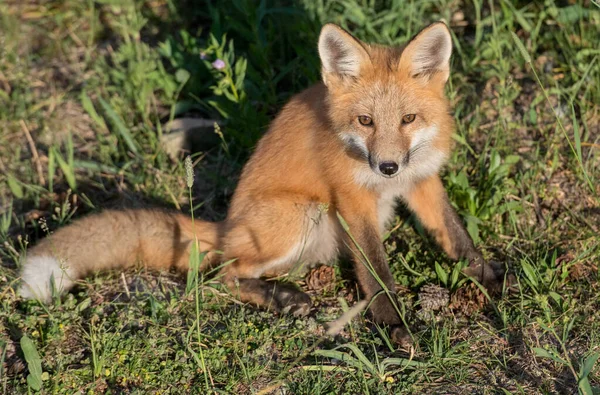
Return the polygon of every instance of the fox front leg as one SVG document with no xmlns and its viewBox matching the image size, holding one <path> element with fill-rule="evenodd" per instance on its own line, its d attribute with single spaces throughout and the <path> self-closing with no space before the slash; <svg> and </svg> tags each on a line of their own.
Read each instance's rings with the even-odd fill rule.
<svg viewBox="0 0 600 395">
<path fill-rule="evenodd" d="M 378 228 L 377 213 L 375 205 L 371 208 L 366 202 L 375 200 L 365 198 L 356 201 L 363 203 L 352 206 L 347 203 L 339 207 L 339 211 L 347 225 L 344 241 L 352 255 L 356 277 L 364 297 L 370 304 L 370 311 L 375 322 L 386 325 L 390 327 L 392 341 L 402 346 L 411 344 L 412 340 L 400 317 L 395 289 L 395 282 L 389 267 L 385 251 Z"/>
<path fill-rule="evenodd" d="M 464 269 L 464 273 L 475 278 L 487 288 L 492 291 L 501 290 L 504 283 L 505 273 L 504 265 L 497 262 L 486 262 L 479 251 L 475 247 L 460 218 L 448 200 L 447 194 L 439 177 L 435 175 L 420 182 L 406 197 L 407 202 L 410 208 L 418 217 L 422 223 L 435 238 L 438 243 L 452 259 L 467 258 L 470 265 Z M 508 276 L 509 284 L 510 285 L 511 276 Z"/>
</svg>

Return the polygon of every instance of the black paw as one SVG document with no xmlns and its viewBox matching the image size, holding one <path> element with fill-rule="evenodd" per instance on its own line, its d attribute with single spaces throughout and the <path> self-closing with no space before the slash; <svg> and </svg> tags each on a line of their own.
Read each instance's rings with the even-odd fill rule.
<svg viewBox="0 0 600 395">
<path fill-rule="evenodd" d="M 408 330 L 402 324 L 397 326 L 392 326 L 390 329 L 390 338 L 392 342 L 402 349 L 409 349 L 413 344 L 413 340 Z"/>
<path fill-rule="evenodd" d="M 504 289 L 511 292 L 516 290 L 517 282 L 515 276 L 511 273 L 507 272 L 504 265 L 502 263 L 495 261 L 486 262 L 480 259 L 471 261 L 470 265 L 463 270 L 463 273 L 474 278 L 484 286 L 489 292 L 494 294 L 501 293 Z"/>
<path fill-rule="evenodd" d="M 310 297 L 305 293 L 291 287 L 283 286 L 278 286 L 274 296 L 278 311 L 284 314 L 290 314 L 297 317 L 303 317 L 309 314 L 312 304 Z"/>
</svg>

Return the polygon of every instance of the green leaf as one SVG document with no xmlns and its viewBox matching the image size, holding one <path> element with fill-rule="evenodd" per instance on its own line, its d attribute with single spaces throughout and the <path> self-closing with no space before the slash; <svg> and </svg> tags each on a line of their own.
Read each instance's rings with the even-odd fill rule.
<svg viewBox="0 0 600 395">
<path fill-rule="evenodd" d="M 74 160 L 73 164 L 74 168 L 79 169 L 90 170 L 96 172 L 102 172 L 110 174 L 118 174 L 120 171 L 120 169 L 114 166 L 99 163 L 94 161 L 82 160 Z"/>
<path fill-rule="evenodd" d="M 351 343 L 347 343 L 336 348 L 345 348 L 350 349 L 357 358 L 368 371 L 377 376 L 378 371 L 375 367 L 358 347 L 356 344 Z"/>
<path fill-rule="evenodd" d="M 82 312 L 86 309 L 91 305 L 91 298 L 86 298 L 77 306 L 77 310 L 78 312 Z"/>
<path fill-rule="evenodd" d="M 435 265 L 435 270 L 438 278 L 446 287 L 448 283 L 448 275 L 438 262 L 436 260 Z"/>
<path fill-rule="evenodd" d="M 567 361 L 559 357 L 556 351 L 549 351 L 543 348 L 538 347 L 534 347 L 533 350 L 536 356 L 537 356 L 550 359 L 558 363 L 562 364 L 567 365 Z"/>
<path fill-rule="evenodd" d="M 103 118 L 97 113 L 95 108 L 91 100 L 85 91 L 82 90 L 80 98 L 82 106 L 90 116 L 98 125 L 104 129 L 108 128 Z"/>
<path fill-rule="evenodd" d="M 584 18 L 588 17 L 591 11 L 576 4 L 574 5 L 572 5 L 558 9 L 559 11 L 556 17 L 557 21 L 561 23 L 566 25 L 575 23 L 580 21 Z"/>
<path fill-rule="evenodd" d="M 588 378 L 586 377 L 585 377 L 578 382 L 578 387 L 580 391 L 581 394 L 586 395 L 594 395 L 593 388 L 592 388 Z"/>
<path fill-rule="evenodd" d="M 50 149 L 48 155 L 48 187 L 50 192 L 52 193 L 53 191 L 53 184 L 54 178 L 56 171 L 56 163 L 54 151 L 53 149 Z"/>
<path fill-rule="evenodd" d="M 507 165 L 511 165 L 515 164 L 520 161 L 521 157 L 517 155 L 509 155 L 504 158 L 504 164 Z"/>
<path fill-rule="evenodd" d="M 597 361 L 600 357 L 600 352 L 596 352 L 586 358 L 580 369 L 580 377 L 587 377 L 591 373 L 594 366 Z"/>
<path fill-rule="evenodd" d="M 202 262 L 207 254 L 207 252 L 199 252 L 199 247 L 198 242 L 194 241 L 192 247 L 190 254 L 189 261 L 189 266 L 190 268 L 188 272 L 186 286 L 186 293 L 189 294 L 193 290 L 196 285 L 200 266 Z"/>
<path fill-rule="evenodd" d="M 332 350 L 315 350 L 312 355 L 323 356 L 329 358 L 336 359 L 343 362 L 347 365 L 355 368 L 368 371 L 371 374 L 375 376 L 379 376 L 378 372 L 373 365 L 355 345 L 343 345 L 336 348 Z M 342 347 L 351 349 L 353 352 L 358 351 L 358 358 L 354 357 L 348 353 L 337 350 Z"/>
<path fill-rule="evenodd" d="M 583 159 L 582 155 L 581 144 L 581 140 L 578 121 L 577 120 L 573 104 L 571 101 L 571 107 L 573 123 L 574 134 L 574 138 L 576 154 L 581 164 Z"/>
<path fill-rule="evenodd" d="M 537 279 L 537 275 L 533 266 L 528 263 L 527 261 L 523 260 L 521 262 L 522 269 L 530 283 L 537 291 L 539 284 L 539 283 Z"/>
<path fill-rule="evenodd" d="M 68 163 L 71 168 L 73 168 L 74 154 L 74 146 L 72 136 L 73 135 L 69 132 L 66 143 L 67 153 L 67 157 Z"/>
<path fill-rule="evenodd" d="M 29 374 L 27 377 L 27 383 L 33 390 L 37 391 L 41 390 L 42 384 L 42 374 L 41 359 L 35 346 L 32 340 L 25 335 L 21 338 L 20 343 L 22 351 L 28 366 Z"/>
<path fill-rule="evenodd" d="M 423 368 L 429 365 L 426 363 L 404 358 L 390 358 L 392 357 L 384 359 L 381 363 L 381 366 L 385 369 L 390 366 L 399 366 L 403 367 L 407 366 L 414 367 L 419 367 Z"/>
<path fill-rule="evenodd" d="M 125 142 L 130 151 L 137 155 L 139 151 L 138 145 L 123 121 L 119 116 L 107 102 L 100 97 L 98 100 L 110 122 L 121 136 Z"/>
<path fill-rule="evenodd" d="M 231 93 L 227 90 L 223 90 L 223 94 L 227 97 L 228 100 L 234 103 L 237 103 L 238 101 L 236 97 Z"/>
<path fill-rule="evenodd" d="M 464 146 L 469 146 L 469 145 L 466 140 L 463 136 L 456 133 L 455 132 L 452 136 L 453 139 L 460 144 Z"/>
<path fill-rule="evenodd" d="M 548 294 L 556 303 L 560 305 L 562 298 L 559 294 L 553 291 L 549 291 Z"/>
<path fill-rule="evenodd" d="M 357 359 L 353 357 L 348 353 L 334 350 L 316 350 L 311 354 L 317 356 L 322 356 L 327 358 L 336 359 L 345 363 L 350 366 L 360 369 L 364 366 Z"/>
<path fill-rule="evenodd" d="M 479 223 L 481 222 L 477 217 L 471 216 L 470 215 L 465 217 L 468 232 L 473 241 L 473 242 L 477 244 L 480 240 L 479 233 Z"/>
<path fill-rule="evenodd" d="M 247 59 L 243 58 L 241 58 L 236 62 L 235 67 L 235 74 L 236 76 L 235 85 L 238 90 L 242 90 L 243 88 L 245 78 L 246 74 L 247 64 Z"/>
<path fill-rule="evenodd" d="M 72 190 L 76 190 L 76 180 L 73 166 L 69 165 L 62 155 L 56 148 L 52 147 L 53 154 L 57 161 L 64 175 L 69 186 Z"/>
<path fill-rule="evenodd" d="M 530 24 L 525 18 L 522 11 L 521 10 L 517 10 L 515 6 L 512 3 L 512 1 L 506 0 L 504 0 L 504 2 L 511 10 L 517 21 L 522 27 L 525 31 L 530 32 L 531 32 L 532 28 Z"/>
<path fill-rule="evenodd" d="M 11 174 L 8 174 L 7 179 L 7 183 L 9 188 L 14 196 L 19 199 L 22 199 L 24 195 L 23 190 L 21 186 L 19 181 Z"/>
<path fill-rule="evenodd" d="M 462 270 L 462 266 L 460 262 L 455 264 L 451 273 L 450 280 L 450 287 L 454 287 L 457 284 Z"/>
<path fill-rule="evenodd" d="M 469 188 L 469 183 L 466 175 L 465 172 L 460 172 L 456 177 L 454 182 L 465 190 Z"/>
<path fill-rule="evenodd" d="M 500 155 L 497 151 L 493 150 L 490 157 L 490 162 L 488 168 L 489 173 L 493 173 L 500 165 L 501 163 L 501 159 Z"/>
</svg>

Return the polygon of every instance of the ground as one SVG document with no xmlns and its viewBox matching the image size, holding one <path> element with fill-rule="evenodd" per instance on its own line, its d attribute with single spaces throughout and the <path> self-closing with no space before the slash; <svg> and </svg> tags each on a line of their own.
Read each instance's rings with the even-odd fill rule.
<svg viewBox="0 0 600 395">
<path fill-rule="evenodd" d="M 0 4 L 0 391 L 4 393 L 44 392 L 179 393 L 470 393 L 600 393 L 600 291 L 598 265 L 600 261 L 600 7 L 595 0 L 579 0 L 534 2 L 441 0 L 419 2 L 396 0 L 187 2 L 176 0 L 132 1 L 5 1 Z M 357 302 L 356 284 L 341 266 L 317 268 L 297 283 L 312 295 L 315 307 L 307 319 L 278 315 L 240 304 L 208 276 L 195 281 L 172 273 L 157 273 L 140 268 L 122 273 L 104 273 L 85 280 L 72 292 L 48 305 L 22 301 L 16 294 L 20 261 L 28 245 L 83 215 L 109 207 L 165 207 L 213 220 L 222 219 L 243 163 L 272 118 L 289 97 L 318 80 L 320 69 L 315 42 L 322 23 L 335 21 L 365 41 L 401 45 L 424 26 L 443 17 L 451 26 L 455 43 L 448 93 L 458 125 L 454 152 L 442 175 L 451 199 L 483 254 L 510 267 L 519 284 L 517 292 L 489 296 L 459 272 L 406 209 L 401 208 L 385 243 L 415 346 L 398 351 L 364 314 L 354 318 L 337 336 L 326 335 L 326 326 Z M 182 118 L 178 127 L 193 136 L 186 146 L 193 150 L 195 179 L 191 205 L 182 157 L 176 153 L 182 139 L 168 133 L 169 120 Z M 215 134 L 212 119 L 222 125 Z"/>
</svg>

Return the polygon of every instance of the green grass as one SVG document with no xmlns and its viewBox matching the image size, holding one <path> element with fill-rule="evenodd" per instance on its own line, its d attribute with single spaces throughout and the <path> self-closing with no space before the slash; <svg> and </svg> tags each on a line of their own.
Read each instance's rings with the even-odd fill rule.
<svg viewBox="0 0 600 395">
<path fill-rule="evenodd" d="M 350 0 L 316 1 L 239 0 L 227 2 L 65 0 L 27 5 L 11 0 L 0 5 L 0 393 L 44 392 L 277 393 L 600 393 L 600 285 L 600 128 L 600 9 L 597 2 L 585 0 L 563 2 Z M 336 319 L 357 300 L 356 285 L 336 269 L 336 282 L 324 291 L 312 291 L 315 311 L 305 320 L 276 315 L 239 304 L 211 280 L 173 274 L 133 270 L 90 277 L 79 288 L 48 306 L 22 301 L 15 295 L 20 260 L 29 244 L 82 215 L 108 207 L 163 206 L 194 213 L 196 218 L 223 219 L 239 173 L 253 146 L 286 100 L 320 78 L 316 41 L 321 24 L 335 21 L 365 41 L 401 45 L 426 24 L 442 18 L 451 23 L 455 47 L 448 90 L 458 125 L 455 150 L 443 177 L 452 200 L 485 256 L 511 265 L 520 285 L 519 292 L 488 299 L 475 284 L 465 281 L 412 216 L 402 209 L 385 244 L 415 341 L 414 350 L 394 350 L 364 316 L 354 319 L 337 337 L 326 336 L 324 324 Z M 182 159 L 172 160 L 164 148 L 167 121 L 181 117 L 219 120 L 222 132 L 215 139 L 211 128 L 198 129 L 192 204 Z M 450 291 L 450 302 L 431 312 L 423 285 L 438 285 Z M 222 58 L 226 68 L 217 71 L 210 63 Z"/>
</svg>

